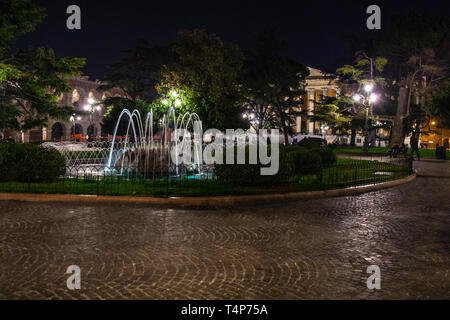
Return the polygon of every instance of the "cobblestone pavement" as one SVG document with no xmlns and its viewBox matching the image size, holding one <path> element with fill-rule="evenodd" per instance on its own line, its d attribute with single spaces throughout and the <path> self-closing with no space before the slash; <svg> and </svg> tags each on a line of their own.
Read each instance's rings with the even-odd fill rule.
<svg viewBox="0 0 450 320">
<path fill-rule="evenodd" d="M 406 185 L 353 197 L 332 198 L 274 204 L 262 207 L 246 207 L 211 210 L 176 210 L 146 207 L 141 205 L 99 205 L 12 202 L 0 202 L 0 299 L 252 299 L 318 299 L 367 298 L 420 299 L 439 298 L 450 299 L 450 163 L 417 162 L 419 170 L 430 173 Z M 373 263 L 381 268 L 381 290 L 369 291 L 366 286 L 366 267 Z M 69 265 L 81 266 L 81 291 L 71 291 L 66 288 L 66 270 Z"/>
</svg>

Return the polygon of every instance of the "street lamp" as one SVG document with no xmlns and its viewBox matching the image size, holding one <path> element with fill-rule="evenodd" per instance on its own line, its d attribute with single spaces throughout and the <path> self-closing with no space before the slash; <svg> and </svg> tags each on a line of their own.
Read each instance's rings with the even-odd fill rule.
<svg viewBox="0 0 450 320">
<path fill-rule="evenodd" d="M 179 95 L 177 91 L 173 90 L 169 93 L 170 98 L 165 98 L 162 100 L 161 101 L 164 105 L 168 106 L 169 104 L 174 109 L 177 107 L 181 106 L 183 102 L 182 99 L 179 98 Z"/>
<path fill-rule="evenodd" d="M 89 127 L 93 129 L 93 115 L 95 112 L 96 111 L 101 111 L 101 107 L 99 106 L 94 107 L 95 101 L 93 98 L 89 98 L 88 100 L 88 104 L 84 106 L 85 111 L 89 112 L 89 114 L 90 122 L 89 120 L 90 125 Z M 92 130 L 92 135 L 95 135 L 95 130 Z"/>
<path fill-rule="evenodd" d="M 368 119 L 370 106 L 375 103 L 378 99 L 377 94 L 373 93 L 374 85 L 370 83 L 364 85 L 364 90 L 365 94 L 355 94 L 352 99 L 357 103 L 362 104 L 365 108 L 365 118 L 364 131 L 364 135 L 363 154 L 366 155 L 368 154 L 368 145 L 369 123 Z"/>
<path fill-rule="evenodd" d="M 371 93 L 373 89 L 373 85 L 371 84 L 367 84 L 364 86 L 364 90 L 368 93 Z"/>
<path fill-rule="evenodd" d="M 353 100 L 356 102 L 360 102 L 361 100 L 361 96 L 357 94 L 353 96 Z"/>
<path fill-rule="evenodd" d="M 76 129 L 76 115 L 75 113 L 71 115 L 69 119 L 69 120 L 72 124 L 73 132 L 71 132 L 73 137 L 74 135 L 75 137 Z"/>
</svg>

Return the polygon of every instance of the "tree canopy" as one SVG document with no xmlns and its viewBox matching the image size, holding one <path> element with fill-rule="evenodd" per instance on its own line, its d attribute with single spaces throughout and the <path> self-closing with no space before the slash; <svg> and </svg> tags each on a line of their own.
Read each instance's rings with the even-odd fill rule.
<svg viewBox="0 0 450 320">
<path fill-rule="evenodd" d="M 403 141 L 407 126 L 406 119 L 411 123 L 416 123 L 419 131 L 420 124 L 426 114 L 425 101 L 438 92 L 442 83 L 448 80 L 450 70 L 449 65 L 450 48 L 449 43 L 450 19 L 446 17 L 431 16 L 411 11 L 407 14 L 394 18 L 388 30 L 374 42 L 374 51 L 386 57 L 388 61 L 386 68 L 386 76 L 392 85 L 396 87 L 398 91 L 397 97 L 398 105 L 396 119 L 393 130 L 392 143 L 398 144 Z M 412 105 L 418 108 L 420 112 L 409 113 Z"/>
<path fill-rule="evenodd" d="M 36 23 L 40 22 L 44 16 L 43 10 L 27 0 L 5 0 L 0 5 L 0 62 L 0 130 L 10 129 L 17 130 L 27 130 L 35 127 L 47 125 L 49 118 L 66 118 L 71 111 L 71 107 L 57 107 L 58 99 L 62 93 L 70 91 L 66 79 L 80 73 L 80 68 L 85 64 L 85 60 L 80 58 L 57 58 L 52 49 L 40 48 L 36 50 L 29 49 L 25 50 L 17 50 L 12 46 L 16 37 L 32 30 Z"/>
<path fill-rule="evenodd" d="M 300 115 L 300 109 L 302 102 L 301 98 L 303 93 L 302 83 L 309 74 L 308 68 L 304 65 L 290 58 L 283 55 L 285 44 L 279 38 L 275 30 L 267 30 L 263 29 L 256 36 L 251 43 L 249 48 L 246 53 L 245 67 L 242 76 L 242 91 L 246 99 L 245 104 L 250 113 L 255 114 L 258 118 L 258 127 L 265 125 L 281 128 L 284 133 L 286 144 L 288 140 L 287 136 L 292 134 L 292 126 L 297 115 Z"/>
<path fill-rule="evenodd" d="M 191 110 L 197 112 L 206 128 L 214 127 L 221 130 L 240 127 L 241 117 L 241 98 L 238 85 L 238 77 L 243 61 L 243 56 L 237 45 L 223 42 L 216 34 L 210 34 L 203 30 L 182 30 L 178 34 L 171 50 L 175 57 L 174 61 L 166 66 L 163 71 L 163 80 L 159 88 L 160 92 L 169 92 L 173 90 L 179 90 L 185 93 L 183 103 Z"/>
</svg>

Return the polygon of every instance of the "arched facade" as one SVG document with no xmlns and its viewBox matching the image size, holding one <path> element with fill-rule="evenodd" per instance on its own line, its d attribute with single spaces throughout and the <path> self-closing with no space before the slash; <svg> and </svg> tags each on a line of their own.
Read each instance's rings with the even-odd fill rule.
<svg viewBox="0 0 450 320">
<path fill-rule="evenodd" d="M 310 116 L 313 113 L 315 104 L 321 102 L 324 96 L 329 97 L 336 97 L 339 92 L 339 88 L 337 85 L 337 78 L 320 70 L 314 68 L 308 67 L 310 74 L 306 79 L 305 93 L 303 97 L 303 104 L 300 111 L 307 111 Z M 320 124 L 309 121 L 307 116 L 299 116 L 298 115 L 294 132 L 306 134 L 316 134 L 320 129 Z"/>
<path fill-rule="evenodd" d="M 66 128 L 63 123 L 57 122 L 53 124 L 53 125 L 51 128 L 51 140 L 54 141 L 61 141 L 65 140 L 66 136 Z"/>
<path fill-rule="evenodd" d="M 95 124 L 91 124 L 87 129 L 86 136 L 90 138 L 92 138 L 98 136 L 99 131 L 96 125 Z"/>
<path fill-rule="evenodd" d="M 59 106 L 70 106 L 74 108 L 74 115 L 65 121 L 50 119 L 47 128 L 38 128 L 21 133 L 21 141 L 26 142 L 48 140 L 59 141 L 70 140 L 74 131 L 74 121 L 77 126 L 75 131 L 79 131 L 78 134 L 82 134 L 83 138 L 87 137 L 89 128 L 89 133 L 94 133 L 93 137 L 89 134 L 89 138 L 98 138 L 101 134 L 101 122 L 106 109 L 100 105 L 95 104 L 107 97 L 119 97 L 123 96 L 120 89 L 112 89 L 106 92 L 100 92 L 96 90 L 102 83 L 98 81 L 90 81 L 88 76 L 79 76 L 67 80 L 72 91 L 62 94 L 58 99 Z M 94 107 L 87 114 L 87 107 L 91 102 Z"/>
<path fill-rule="evenodd" d="M 76 123 L 71 126 L 71 136 L 75 135 L 79 135 L 79 134 L 83 135 L 84 133 L 83 128 L 81 124 Z"/>
</svg>

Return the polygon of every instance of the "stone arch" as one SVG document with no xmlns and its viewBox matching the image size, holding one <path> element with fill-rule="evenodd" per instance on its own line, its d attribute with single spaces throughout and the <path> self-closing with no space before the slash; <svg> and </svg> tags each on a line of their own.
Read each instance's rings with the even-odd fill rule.
<svg viewBox="0 0 450 320">
<path fill-rule="evenodd" d="M 96 103 L 96 99 L 97 101 L 95 94 L 94 95 L 93 91 L 89 91 L 88 95 L 87 96 L 87 102 L 90 103 L 91 103 L 90 99 L 91 101 L 91 98 L 93 103 Z"/>
<path fill-rule="evenodd" d="M 73 135 L 77 135 L 79 134 L 83 135 L 83 128 L 79 123 L 75 123 L 77 124 L 72 125 L 71 129 L 71 133 L 72 137 Z"/>
<path fill-rule="evenodd" d="M 78 85 L 76 89 L 78 92 L 80 97 L 78 103 L 78 105 L 81 109 L 86 103 L 87 105 L 88 100 L 89 92 L 86 88 L 79 86 Z"/>
<path fill-rule="evenodd" d="M 98 130 L 96 125 L 95 124 L 91 124 L 87 129 L 87 136 L 89 136 L 89 138 L 93 138 L 97 137 L 98 134 Z"/>
<path fill-rule="evenodd" d="M 74 104 L 79 101 L 81 97 L 80 98 L 80 94 L 78 90 L 76 89 L 75 89 L 72 91 L 71 104 Z"/>
<path fill-rule="evenodd" d="M 60 141 L 64 139 L 65 137 L 65 127 L 62 123 L 58 122 L 56 122 L 51 128 L 51 140 L 54 141 Z"/>
</svg>

